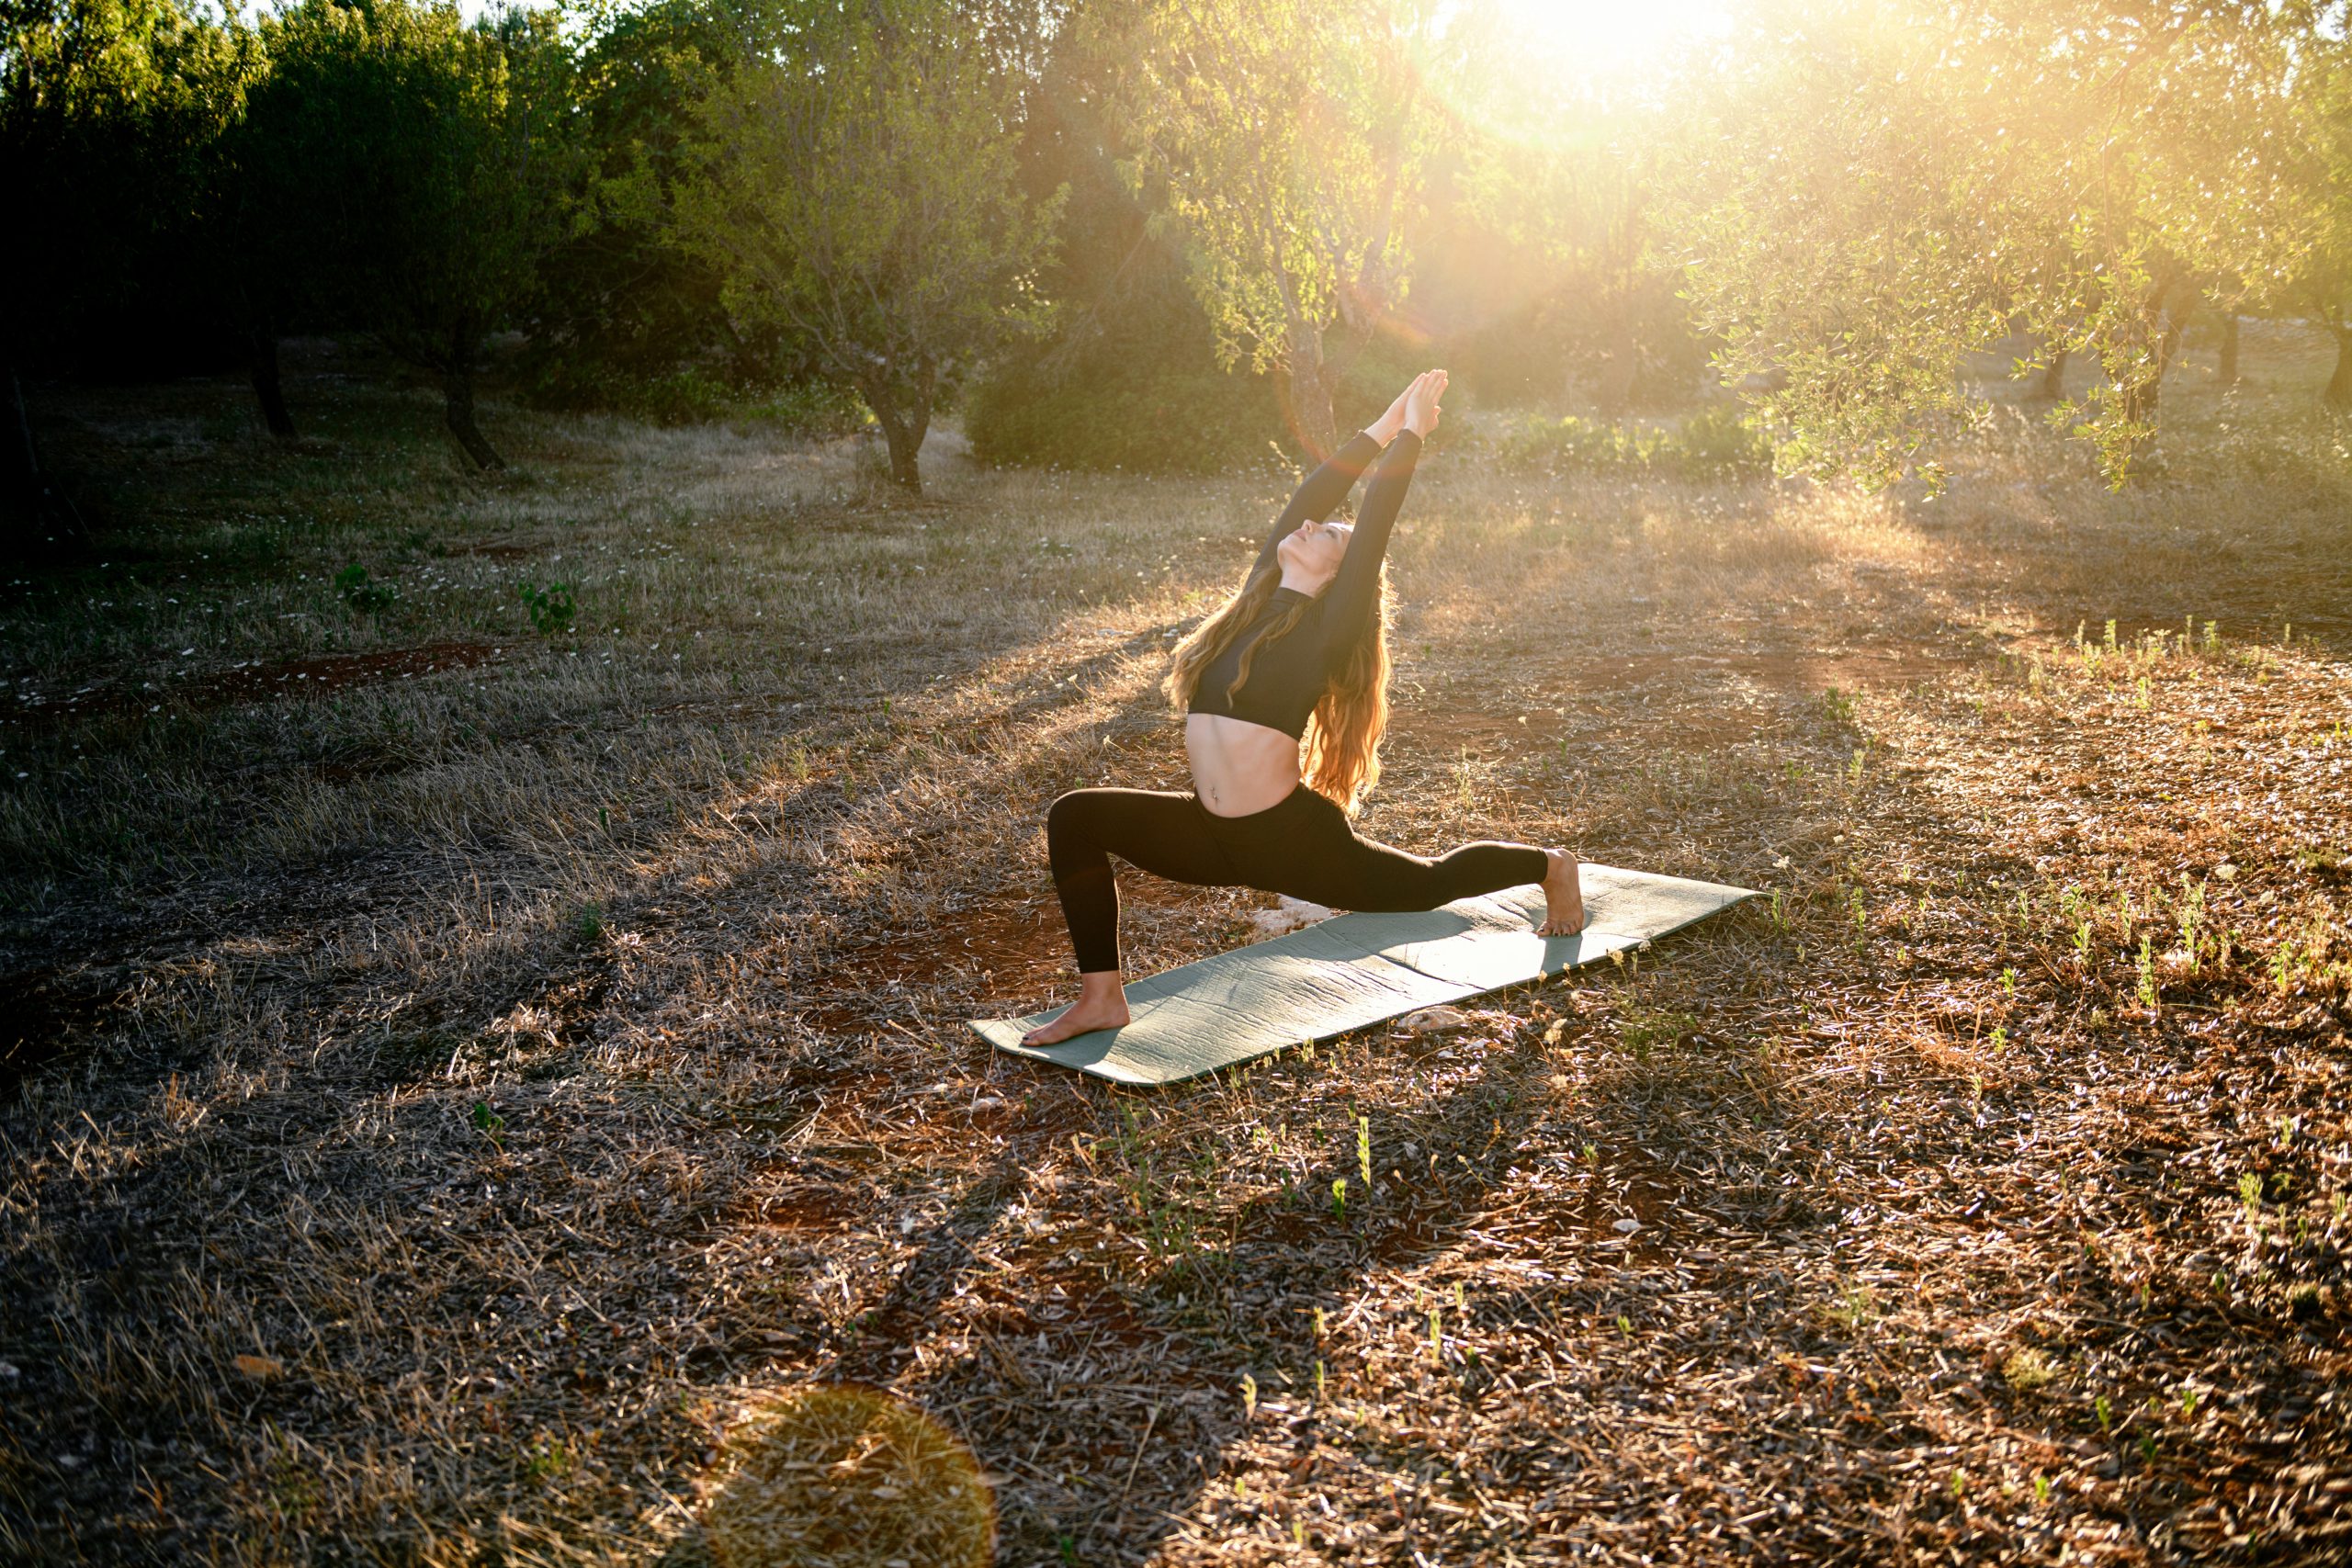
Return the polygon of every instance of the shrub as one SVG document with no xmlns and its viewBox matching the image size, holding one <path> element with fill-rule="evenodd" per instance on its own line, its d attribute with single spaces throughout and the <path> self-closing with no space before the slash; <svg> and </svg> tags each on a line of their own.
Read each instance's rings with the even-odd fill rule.
<svg viewBox="0 0 2352 1568">
<path fill-rule="evenodd" d="M 844 435 L 863 427 L 872 417 L 854 391 L 814 379 L 772 385 L 733 382 L 710 368 L 691 365 L 653 374 L 632 374 L 605 362 L 582 357 L 548 359 L 535 367 L 525 394 L 535 406 L 558 410 L 610 412 L 664 426 L 741 421 L 773 425 L 785 434 L 821 438 Z"/>
<path fill-rule="evenodd" d="M 1697 412 L 1674 424 L 1615 423 L 1569 416 L 1521 425 L 1494 438 L 1494 446 L 1506 464 L 1546 468 L 1552 472 L 1634 470 L 1701 479 L 1724 479 L 1765 475 L 1771 470 L 1771 445 L 1759 429 L 1734 408 L 1713 408 Z"/>
<path fill-rule="evenodd" d="M 814 438 L 833 438 L 851 434 L 875 423 L 871 412 L 854 389 L 820 381 L 801 381 L 784 386 L 761 395 L 748 396 L 732 410 L 737 418 L 774 426 L 782 433 Z"/>
<path fill-rule="evenodd" d="M 977 458 L 990 463 L 1152 472 L 1214 472 L 1261 457 L 1284 433 L 1271 387 L 1265 379 L 1207 370 L 1148 370 L 1132 375 L 1114 371 L 1057 378 L 1034 364 L 1003 367 L 974 388 L 965 404 L 964 427 Z"/>
</svg>

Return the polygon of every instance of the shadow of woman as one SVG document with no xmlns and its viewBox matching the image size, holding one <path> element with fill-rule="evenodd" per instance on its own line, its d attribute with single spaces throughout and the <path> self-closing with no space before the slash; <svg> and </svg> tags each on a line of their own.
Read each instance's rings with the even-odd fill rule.
<svg viewBox="0 0 2352 1568">
<path fill-rule="evenodd" d="M 1269 1417 L 1307 1451 L 1340 1436 L 1312 1392 L 1319 1377 L 1343 1378 L 1355 1369 L 1338 1330 L 1372 1295 L 1435 1264 L 1476 1231 L 1536 1149 L 1571 1146 L 1581 1131 L 1560 1124 L 1550 1059 L 1531 1031 L 1486 1049 L 1484 1068 L 1413 1111 L 1365 1114 L 1363 1147 L 1386 1164 L 1365 1190 L 1366 1159 L 1332 1158 L 1281 1191 L 1243 1202 L 1215 1239 L 1140 1201 L 1128 1217 L 1152 1266 L 1141 1279 L 1115 1280 L 1088 1259 L 1031 1247 L 1057 1159 L 1070 1156 L 1069 1121 L 1015 1139 L 935 1224 L 820 1378 L 888 1384 L 919 1402 L 981 1457 L 997 1496 L 1001 1562 L 1125 1562 L 1148 1559 L 1230 1469 L 1227 1456 L 1247 1433 L 1262 1439 Z M 1490 1373 L 1472 1358 L 1442 1350 L 1434 1365 L 1475 1398 Z M 1203 1088 L 1139 1092 L 1094 1090 L 1110 1107 L 1180 1100 Z M 1595 1210 L 1593 1247 L 1626 1247 Z M 1064 1084 L 1046 1070 L 1008 1066 L 1016 1077 Z"/>
</svg>

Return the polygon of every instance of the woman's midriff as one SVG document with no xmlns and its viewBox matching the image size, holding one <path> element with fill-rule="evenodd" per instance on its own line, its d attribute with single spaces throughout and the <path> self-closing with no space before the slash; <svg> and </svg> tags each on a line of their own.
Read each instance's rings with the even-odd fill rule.
<svg viewBox="0 0 2352 1568">
<path fill-rule="evenodd" d="M 1186 740 L 1196 792 L 1204 808 L 1219 817 L 1243 817 L 1271 808 L 1288 797 L 1301 782 L 1300 742 L 1281 730 L 1222 715 L 1193 714 L 1187 717 Z"/>
</svg>

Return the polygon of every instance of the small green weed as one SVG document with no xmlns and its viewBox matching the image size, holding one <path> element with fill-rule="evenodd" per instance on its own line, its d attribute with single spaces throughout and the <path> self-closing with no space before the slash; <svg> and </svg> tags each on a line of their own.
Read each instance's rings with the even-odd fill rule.
<svg viewBox="0 0 2352 1568">
<path fill-rule="evenodd" d="M 1817 1310 L 1824 1320 L 1849 1332 L 1858 1332 L 1868 1327 L 1880 1315 L 1874 1290 L 1867 1284 L 1854 1282 L 1842 1287 L 1837 1299 L 1820 1306 Z"/>
<path fill-rule="evenodd" d="M 1642 1008 L 1628 1008 L 1619 1022 L 1621 1036 L 1637 1062 L 1647 1064 L 1656 1046 L 1678 1044 L 1697 1032 L 1702 1025 L 1698 1016 L 1687 1012 Z"/>
<path fill-rule="evenodd" d="M 392 584 L 372 581 L 368 569 L 355 562 L 347 565 L 335 574 L 332 584 L 348 607 L 357 613 L 377 613 L 388 608 L 397 601 L 397 590 Z"/>
<path fill-rule="evenodd" d="M 544 589 L 529 584 L 523 585 L 519 592 L 534 628 L 544 636 L 556 637 L 569 632 L 576 616 L 577 607 L 572 587 L 560 581 L 549 584 Z"/>
<path fill-rule="evenodd" d="M 567 1445 L 560 1438 L 543 1434 L 524 1452 L 522 1469 L 525 1479 L 533 1482 L 545 1482 L 560 1479 L 572 1472 L 576 1461 Z"/>
<path fill-rule="evenodd" d="M 2030 1392 L 2047 1385 L 2057 1377 L 2057 1367 L 2044 1352 L 2030 1347 L 2021 1347 L 2011 1351 L 2002 1363 L 2003 1376 L 2012 1389 L 2019 1393 Z"/>
</svg>

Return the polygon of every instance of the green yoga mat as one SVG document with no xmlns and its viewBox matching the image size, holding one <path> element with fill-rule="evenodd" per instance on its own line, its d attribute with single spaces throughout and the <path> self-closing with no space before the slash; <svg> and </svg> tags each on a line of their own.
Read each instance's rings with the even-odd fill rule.
<svg viewBox="0 0 2352 1568">
<path fill-rule="evenodd" d="M 1588 863 L 1580 871 L 1589 924 L 1577 936 L 1544 938 L 1534 933 L 1544 905 L 1541 890 L 1532 886 L 1463 900 L 1423 913 L 1351 913 L 1131 983 L 1126 991 L 1132 1021 L 1120 1029 L 1092 1032 L 1041 1049 L 1022 1046 L 1022 1034 L 1058 1014 L 1059 1008 L 1024 1018 L 974 1021 L 970 1027 L 996 1047 L 1130 1085 L 1174 1083 L 1424 1008 L 1566 971 L 1659 937 L 1756 896 L 1751 890 Z"/>
</svg>

